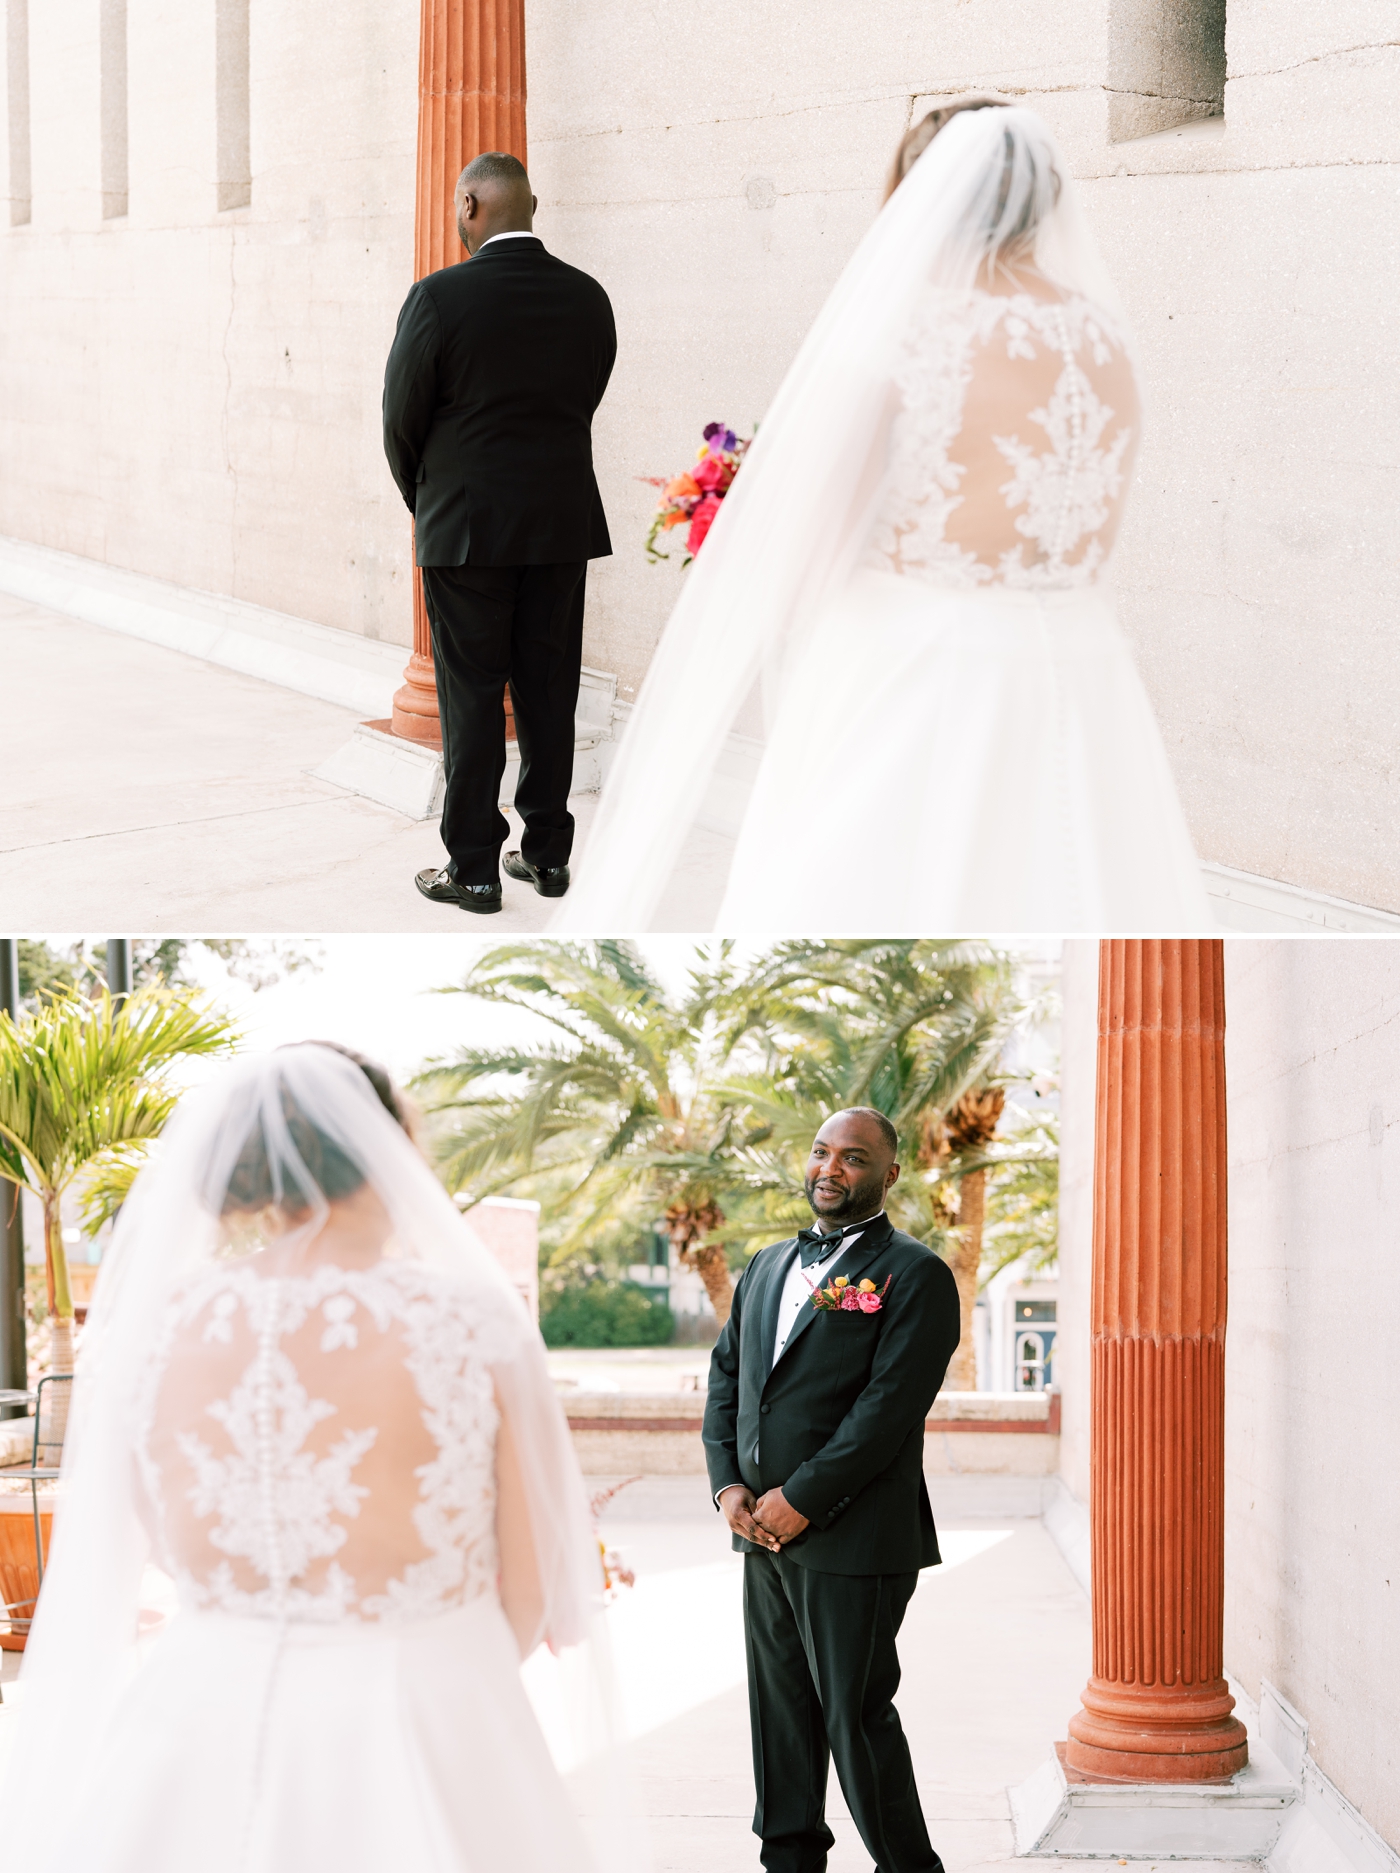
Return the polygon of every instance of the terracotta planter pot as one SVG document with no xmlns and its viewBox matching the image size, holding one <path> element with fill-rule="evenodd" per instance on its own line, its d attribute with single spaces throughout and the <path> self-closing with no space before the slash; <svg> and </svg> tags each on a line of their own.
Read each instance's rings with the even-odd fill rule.
<svg viewBox="0 0 1400 1873">
<path fill-rule="evenodd" d="M 28 1491 L 0 1497 L 0 1599 L 4 1604 L 4 1625 L 0 1627 L 0 1650 L 23 1650 L 39 1589 L 32 1501 Z M 40 1514 L 44 1552 L 47 1557 L 52 1524 L 52 1501 L 41 1491 Z"/>
</svg>

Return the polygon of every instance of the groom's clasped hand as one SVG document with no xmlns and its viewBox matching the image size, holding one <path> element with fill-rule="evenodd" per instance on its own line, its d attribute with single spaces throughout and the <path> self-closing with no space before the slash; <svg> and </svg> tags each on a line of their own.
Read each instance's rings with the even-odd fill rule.
<svg viewBox="0 0 1400 1873">
<path fill-rule="evenodd" d="M 726 1490 L 719 1497 L 719 1505 L 732 1531 L 741 1538 L 775 1552 L 808 1527 L 808 1520 L 788 1503 L 780 1488 L 769 1489 L 758 1501 L 746 1486 L 739 1485 Z"/>
</svg>

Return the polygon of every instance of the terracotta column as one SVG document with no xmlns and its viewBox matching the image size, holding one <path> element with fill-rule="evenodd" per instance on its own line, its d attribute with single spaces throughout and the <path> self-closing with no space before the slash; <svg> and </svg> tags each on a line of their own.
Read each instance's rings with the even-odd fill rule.
<svg viewBox="0 0 1400 1873">
<path fill-rule="evenodd" d="M 1247 1763 L 1247 1741 L 1223 1678 L 1224 1373 L 1227 1247 L 1223 952 L 1220 940 L 1109 940 L 1101 943 L 1092 1306 L 1092 1412 L 1093 1674 L 1069 1730 L 1065 1767 L 1097 1780 L 1176 1783 L 1227 1779 Z"/>
<path fill-rule="evenodd" d="M 484 150 L 503 150 L 526 162 L 524 0 L 422 0 L 415 222 L 415 279 L 467 258 L 455 226 L 454 189 L 462 168 Z M 392 732 L 409 740 L 441 745 L 429 628 L 417 569 L 413 573 L 414 641 L 404 683 L 393 700 Z"/>
</svg>

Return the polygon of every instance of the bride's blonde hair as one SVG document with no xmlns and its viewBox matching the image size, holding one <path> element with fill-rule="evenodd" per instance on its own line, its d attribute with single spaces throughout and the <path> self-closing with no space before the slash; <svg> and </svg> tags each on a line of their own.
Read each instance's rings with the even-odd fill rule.
<svg viewBox="0 0 1400 1873">
<path fill-rule="evenodd" d="M 995 269 L 1006 255 L 1033 248 L 1040 223 L 1052 212 L 1060 197 L 1062 180 L 1048 147 L 1038 147 L 1036 138 L 1013 134 L 1009 127 L 1003 134 L 1004 153 L 1001 174 L 992 199 L 985 200 L 975 232 L 969 229 L 973 247 L 981 252 L 985 262 Z M 1010 101 L 988 95 L 968 94 L 930 112 L 904 135 L 896 153 L 884 200 L 888 202 L 925 150 L 954 117 L 968 111 L 1016 109 Z"/>
<path fill-rule="evenodd" d="M 986 94 L 967 94 L 931 111 L 904 134 L 897 148 L 883 199 L 888 201 L 918 159 L 937 135 L 953 117 L 965 111 L 1008 107 L 1011 100 Z"/>
</svg>

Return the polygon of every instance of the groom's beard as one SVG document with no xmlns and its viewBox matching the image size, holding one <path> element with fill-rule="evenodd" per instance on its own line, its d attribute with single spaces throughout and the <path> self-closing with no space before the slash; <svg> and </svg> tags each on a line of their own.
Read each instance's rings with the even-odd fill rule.
<svg viewBox="0 0 1400 1873">
<path fill-rule="evenodd" d="M 846 1192 L 840 1204 L 834 1204 L 829 1193 L 824 1191 L 821 1205 L 816 1200 L 818 1186 L 822 1181 L 820 1177 L 804 1179 L 804 1194 L 815 1218 L 824 1225 L 839 1226 L 851 1220 L 876 1214 L 881 1209 L 883 1194 L 883 1175 L 877 1171 Z"/>
</svg>

